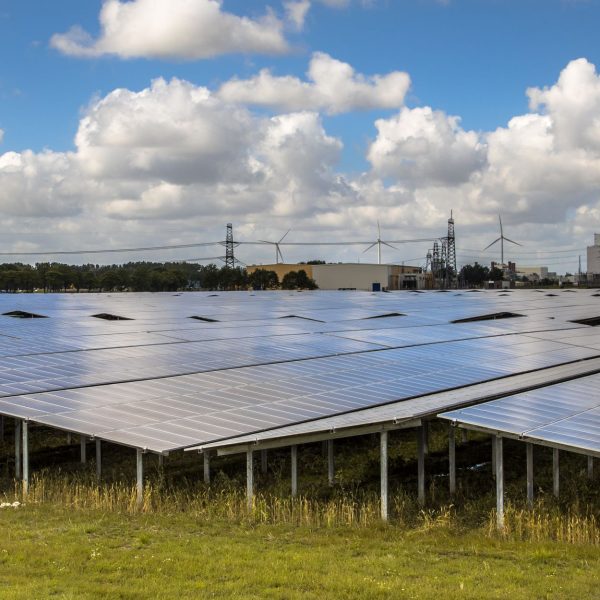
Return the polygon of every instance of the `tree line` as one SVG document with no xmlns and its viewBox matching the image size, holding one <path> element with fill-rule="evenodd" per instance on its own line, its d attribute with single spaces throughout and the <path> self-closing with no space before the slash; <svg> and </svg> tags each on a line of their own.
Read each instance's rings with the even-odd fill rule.
<svg viewBox="0 0 600 600">
<path fill-rule="evenodd" d="M 280 283 L 276 272 L 259 269 L 250 274 L 242 267 L 219 267 L 215 264 L 203 265 L 175 262 L 160 263 L 156 262 L 133 262 L 121 265 L 73 265 L 51 262 L 46 262 L 33 265 L 20 263 L 0 264 L 0 292 L 28 292 L 41 291 L 46 292 L 87 291 L 91 292 L 142 291 L 225 290 L 270 289 L 315 289 L 317 284 L 302 270 L 286 274 Z"/>
</svg>

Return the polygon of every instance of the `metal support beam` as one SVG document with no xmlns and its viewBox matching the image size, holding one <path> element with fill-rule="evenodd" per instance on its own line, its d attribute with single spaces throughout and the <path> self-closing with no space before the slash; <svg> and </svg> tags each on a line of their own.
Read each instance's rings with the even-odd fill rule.
<svg viewBox="0 0 600 600">
<path fill-rule="evenodd" d="M 80 450 L 81 456 L 80 460 L 81 464 L 86 464 L 87 459 L 86 455 L 86 451 L 87 439 L 85 436 L 81 435 L 80 438 Z"/>
<path fill-rule="evenodd" d="M 497 528 L 501 530 L 504 528 L 504 480 L 503 457 L 503 438 L 497 435 L 493 441 L 495 448 L 496 459 L 495 463 L 496 473 L 496 492 Z"/>
<path fill-rule="evenodd" d="M 71 445 L 72 441 L 72 435 L 69 431 L 67 434 L 67 445 Z"/>
<path fill-rule="evenodd" d="M 587 460 L 587 475 L 588 479 L 593 479 L 594 465 L 594 457 L 588 455 Z"/>
<path fill-rule="evenodd" d="M 424 505 L 425 501 L 425 435 L 423 426 L 417 427 L 417 452 L 418 456 L 417 461 L 418 465 L 418 501 L 420 505 Z"/>
<path fill-rule="evenodd" d="M 268 471 L 268 454 L 266 449 L 262 449 L 264 450 L 261 450 L 261 474 L 266 475 Z"/>
<path fill-rule="evenodd" d="M 334 451 L 334 441 L 330 439 L 327 442 L 328 471 L 328 482 L 330 486 L 334 486 L 335 474 Z"/>
<path fill-rule="evenodd" d="M 4 415 L 0 416 L 0 442 L 4 442 Z"/>
<path fill-rule="evenodd" d="M 136 480 L 137 502 L 137 506 L 141 507 L 143 503 L 144 485 L 143 462 L 143 451 L 140 449 L 136 449 Z"/>
<path fill-rule="evenodd" d="M 428 421 L 423 421 L 422 423 L 423 433 L 423 437 L 424 453 L 426 457 L 429 453 L 429 423 Z"/>
<path fill-rule="evenodd" d="M 22 432 L 23 454 L 23 475 L 22 482 L 23 498 L 25 499 L 28 493 L 29 475 L 29 458 L 28 435 L 28 422 L 23 420 L 22 425 Z"/>
<path fill-rule="evenodd" d="M 461 429 L 462 434 L 461 437 L 461 443 L 467 443 L 468 439 L 468 433 L 466 429 Z"/>
<path fill-rule="evenodd" d="M 381 489 L 381 517 L 383 521 L 388 521 L 388 432 L 383 430 L 380 434 L 380 467 Z"/>
<path fill-rule="evenodd" d="M 253 451 L 249 449 L 246 453 L 246 464 L 247 486 L 247 507 L 249 511 L 252 511 L 253 505 L 254 487 L 253 478 L 254 480 L 253 463 Z"/>
<path fill-rule="evenodd" d="M 450 495 L 454 496 L 456 493 L 456 449 L 455 428 L 452 426 L 450 426 L 448 431 L 449 449 L 449 489 Z"/>
<path fill-rule="evenodd" d="M 553 493 L 555 497 L 559 497 L 560 482 L 559 459 L 559 451 L 557 448 L 553 448 Z"/>
<path fill-rule="evenodd" d="M 95 442 L 96 464 L 96 477 L 98 481 L 101 479 L 102 465 L 102 455 L 101 440 L 96 438 Z"/>
<path fill-rule="evenodd" d="M 294 499 L 297 495 L 298 487 L 298 449 L 297 445 L 292 445 L 291 448 L 291 494 Z"/>
<path fill-rule="evenodd" d="M 21 444 L 22 440 L 21 438 L 22 434 L 21 423 L 22 423 L 20 419 L 15 419 L 15 479 L 17 480 L 21 478 Z"/>
<path fill-rule="evenodd" d="M 164 456 L 163 454 L 159 454 L 158 457 L 158 465 L 161 470 L 164 466 Z"/>
<path fill-rule="evenodd" d="M 526 446 L 526 466 L 527 488 L 527 501 L 530 507 L 532 507 L 534 499 L 534 477 L 533 454 L 533 444 L 527 441 Z"/>
<path fill-rule="evenodd" d="M 210 483 L 210 451 L 204 451 L 203 456 L 203 467 L 204 483 L 209 486 Z"/>
</svg>

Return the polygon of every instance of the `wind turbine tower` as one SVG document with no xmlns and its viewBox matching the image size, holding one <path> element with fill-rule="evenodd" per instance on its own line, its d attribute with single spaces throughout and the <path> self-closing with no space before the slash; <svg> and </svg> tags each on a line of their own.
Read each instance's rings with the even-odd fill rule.
<svg viewBox="0 0 600 600">
<path fill-rule="evenodd" d="M 500 214 L 499 217 L 500 237 L 495 240 L 483 249 L 486 250 L 498 242 L 500 242 L 501 248 L 501 267 L 503 271 L 505 270 L 504 253 L 504 241 L 506 241 L 519 246 L 522 246 L 522 244 L 516 242 L 504 236 L 503 231 L 503 227 Z"/>
<path fill-rule="evenodd" d="M 378 252 L 378 264 L 382 265 L 382 245 L 388 246 L 393 249 L 398 249 L 386 242 L 381 239 L 381 235 L 380 224 L 377 220 L 378 232 L 378 236 L 377 240 L 366 248 L 363 252 L 364 253 L 372 248 L 377 244 Z"/>
</svg>

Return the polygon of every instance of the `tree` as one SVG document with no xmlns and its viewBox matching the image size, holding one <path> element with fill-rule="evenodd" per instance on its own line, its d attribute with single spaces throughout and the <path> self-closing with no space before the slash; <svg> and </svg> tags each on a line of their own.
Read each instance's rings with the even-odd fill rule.
<svg viewBox="0 0 600 600">
<path fill-rule="evenodd" d="M 473 264 L 464 265 L 461 270 L 459 276 L 460 280 L 464 282 L 466 285 L 475 286 L 480 286 L 490 278 L 490 272 L 488 268 L 476 262 Z"/>
<path fill-rule="evenodd" d="M 276 289 L 279 285 L 279 280 L 277 275 L 274 271 L 262 269 L 256 269 L 249 277 L 249 281 L 253 288 L 253 289 L 257 290 Z"/>
</svg>

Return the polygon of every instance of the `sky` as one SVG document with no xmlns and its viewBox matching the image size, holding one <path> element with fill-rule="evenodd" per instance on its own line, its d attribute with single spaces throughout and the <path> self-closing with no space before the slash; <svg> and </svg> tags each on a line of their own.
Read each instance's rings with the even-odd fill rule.
<svg viewBox="0 0 600 600">
<path fill-rule="evenodd" d="M 383 249 L 383 261 L 422 264 L 433 239 L 444 236 L 451 209 L 455 220 L 459 264 L 499 260 L 498 248 L 482 249 L 498 237 L 498 217 L 501 213 L 506 235 L 522 245 L 506 245 L 506 257 L 522 265 L 546 265 L 559 272 L 574 271 L 600 226 L 600 46 L 600 0 L 233 0 L 4 0 L 0 5 L 0 205 L 3 260 L 33 262 L 42 258 L 83 262 L 210 258 L 224 253 L 218 246 L 126 253 L 35 257 L 8 253 L 194 244 L 224 239 L 225 223 L 232 222 L 236 239 L 277 241 L 288 231 L 286 242 L 372 242 L 378 238 L 395 242 Z M 285 260 L 377 261 L 376 249 L 356 244 L 348 246 L 281 246 Z M 236 254 L 245 263 L 274 261 L 274 246 L 241 245 Z"/>
</svg>

